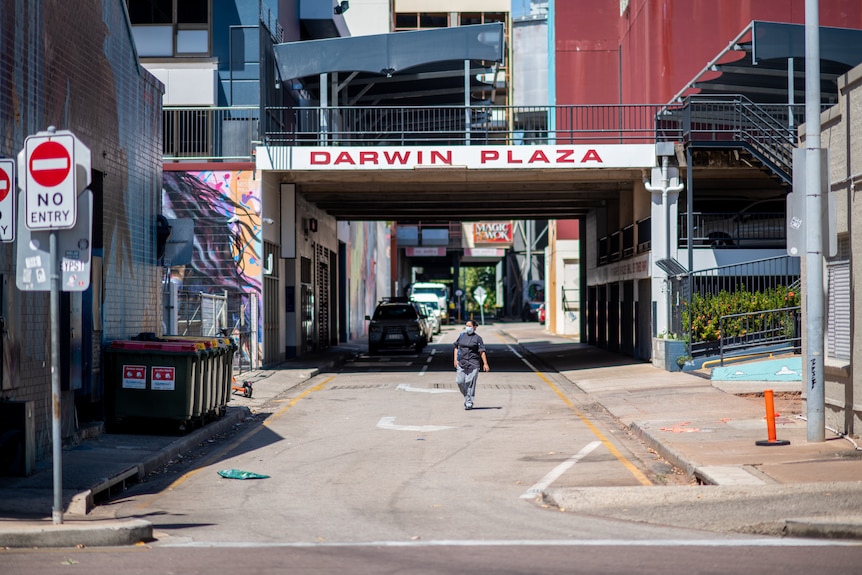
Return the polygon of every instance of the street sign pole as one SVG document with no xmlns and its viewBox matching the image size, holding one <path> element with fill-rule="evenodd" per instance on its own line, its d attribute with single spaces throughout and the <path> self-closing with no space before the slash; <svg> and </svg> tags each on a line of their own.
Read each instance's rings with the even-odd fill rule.
<svg viewBox="0 0 862 575">
<path fill-rule="evenodd" d="M 54 524 L 63 524 L 62 473 L 61 403 L 59 341 L 59 302 L 60 282 L 57 261 L 57 232 L 53 229 L 50 233 L 50 259 L 49 270 L 51 287 L 50 291 L 51 355 L 51 373 L 52 405 L 53 479 L 54 483 L 52 519 Z"/>
<path fill-rule="evenodd" d="M 46 131 L 25 138 L 24 148 L 17 156 L 25 211 L 19 208 L 19 221 L 23 218 L 27 245 L 23 246 L 24 238 L 19 238 L 16 283 L 20 289 L 43 291 L 45 275 L 50 285 L 50 335 L 51 357 L 53 491 L 52 519 L 54 524 L 63 524 L 62 432 L 61 427 L 62 418 L 60 368 L 60 305 L 61 273 L 69 272 L 68 291 L 81 291 L 89 287 L 89 277 L 81 277 L 84 273 L 89 274 L 92 194 L 87 188 L 90 184 L 91 158 L 90 150 L 69 131 L 57 131 L 53 125 Z M 74 248 L 64 247 L 64 263 L 60 263 L 58 240 L 64 234 L 78 238 Z M 46 263 L 37 250 L 43 250 L 44 233 L 48 235 L 49 248 Z M 86 208 L 86 217 L 80 224 L 86 230 L 78 230 L 78 213 L 79 203 Z"/>
</svg>

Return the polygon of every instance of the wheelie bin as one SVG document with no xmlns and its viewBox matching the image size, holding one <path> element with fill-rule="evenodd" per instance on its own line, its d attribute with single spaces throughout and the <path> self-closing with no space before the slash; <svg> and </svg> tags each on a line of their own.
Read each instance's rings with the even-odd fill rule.
<svg viewBox="0 0 862 575">
<path fill-rule="evenodd" d="M 199 346 L 203 354 L 204 362 L 202 373 L 206 409 L 204 415 L 217 418 L 224 415 L 230 391 L 229 382 L 225 386 L 224 359 L 229 349 L 224 342 L 225 338 L 185 336 L 162 336 L 160 340 L 179 342 L 192 342 Z"/>
<path fill-rule="evenodd" d="M 147 419 L 168 420 L 178 423 L 179 429 L 184 430 L 203 416 L 205 406 L 201 376 L 205 357 L 203 347 L 191 342 L 175 342 L 120 340 L 110 343 L 106 350 L 106 388 L 108 415 L 113 424 L 129 420 Z"/>
</svg>

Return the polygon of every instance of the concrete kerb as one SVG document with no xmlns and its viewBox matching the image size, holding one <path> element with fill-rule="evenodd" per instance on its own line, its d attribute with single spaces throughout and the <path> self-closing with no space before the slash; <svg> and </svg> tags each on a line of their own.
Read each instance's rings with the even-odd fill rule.
<svg viewBox="0 0 862 575">
<path fill-rule="evenodd" d="M 46 522 L 17 523 L 14 529 L 4 529 L 0 524 L 0 546 L 11 548 L 29 548 L 33 547 L 46 548 L 71 547 L 97 547 L 130 545 L 153 540 L 153 528 L 150 522 L 141 519 L 119 520 L 94 520 L 68 521 L 58 525 Z"/>
</svg>

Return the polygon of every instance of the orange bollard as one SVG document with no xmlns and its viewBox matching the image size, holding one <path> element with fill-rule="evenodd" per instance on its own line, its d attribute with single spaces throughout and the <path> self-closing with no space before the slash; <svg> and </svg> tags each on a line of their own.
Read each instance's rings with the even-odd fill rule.
<svg viewBox="0 0 862 575">
<path fill-rule="evenodd" d="M 759 446 L 771 446 L 788 445 L 791 443 L 787 440 L 778 440 L 777 438 L 775 424 L 774 397 L 773 390 L 764 390 L 764 394 L 766 406 L 766 414 L 768 433 L 768 439 L 754 442 Z"/>
</svg>

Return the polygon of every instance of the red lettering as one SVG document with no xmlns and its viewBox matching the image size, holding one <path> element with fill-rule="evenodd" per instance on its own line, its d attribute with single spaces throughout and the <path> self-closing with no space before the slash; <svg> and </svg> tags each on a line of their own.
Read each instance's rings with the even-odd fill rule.
<svg viewBox="0 0 862 575">
<path fill-rule="evenodd" d="M 348 152 L 341 152 L 338 156 L 334 162 L 335 166 L 343 163 L 348 164 L 354 165 L 357 163 L 353 159 Z"/>
<path fill-rule="evenodd" d="M 397 151 L 390 153 L 385 151 L 383 152 L 386 163 L 391 165 L 397 163 L 404 165 L 408 162 L 410 156 L 410 152 L 403 153 L 399 151 Z"/>
<path fill-rule="evenodd" d="M 573 150 L 558 150 L 558 154 L 556 163 L 575 163 L 575 159 L 570 159 L 574 152 Z"/>
<path fill-rule="evenodd" d="M 544 163 L 549 164 L 550 162 L 546 155 L 545 155 L 543 151 L 539 150 L 534 152 L 528 161 L 528 163 L 534 163 L 540 161 Z"/>
<path fill-rule="evenodd" d="M 372 164 L 378 164 L 378 156 L 377 152 L 373 151 L 364 151 L 359 153 L 359 164 L 365 164 L 367 163 Z"/>
<path fill-rule="evenodd" d="M 438 151 L 431 150 L 431 164 L 439 163 L 451 165 L 452 163 L 452 151 L 448 151 L 444 154 Z"/>
<path fill-rule="evenodd" d="M 523 163 L 523 160 L 515 160 L 513 157 L 513 151 L 508 149 L 507 154 L 507 162 L 510 164 L 518 164 Z"/>
<path fill-rule="evenodd" d="M 481 150 L 481 163 L 484 164 L 490 161 L 499 160 L 499 153 L 494 150 Z"/>
<path fill-rule="evenodd" d="M 580 163 L 584 163 L 588 161 L 595 161 L 601 163 L 603 163 L 602 159 L 599 156 L 596 150 L 590 148 L 587 152 L 582 159 Z"/>
<path fill-rule="evenodd" d="M 315 165 L 321 165 L 330 163 L 331 158 L 329 152 L 323 151 L 318 151 L 316 152 L 311 152 L 310 164 Z"/>
</svg>

